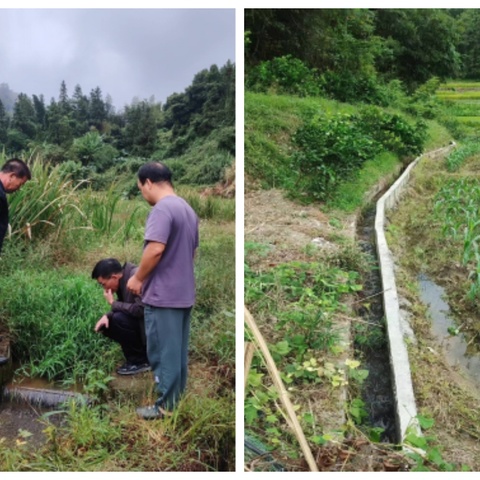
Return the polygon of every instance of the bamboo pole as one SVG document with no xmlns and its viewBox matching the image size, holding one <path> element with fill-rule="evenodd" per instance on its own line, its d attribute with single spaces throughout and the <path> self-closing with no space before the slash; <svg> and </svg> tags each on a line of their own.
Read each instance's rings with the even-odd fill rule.
<svg viewBox="0 0 480 480">
<path fill-rule="evenodd" d="M 245 306 L 244 308 L 244 319 L 246 323 L 251 330 L 258 347 L 261 351 L 265 359 L 268 371 L 275 386 L 279 394 L 279 397 L 285 409 L 293 427 L 293 429 L 311 471 L 319 472 L 318 467 L 315 461 L 302 429 L 299 423 L 295 412 L 277 368 L 276 367 L 267 345 L 253 317 Z"/>
<path fill-rule="evenodd" d="M 246 344 L 245 342 L 244 353 L 244 389 L 246 388 L 248 381 L 248 376 L 253 358 L 254 350 L 254 346 L 251 342 L 247 342 Z"/>
</svg>

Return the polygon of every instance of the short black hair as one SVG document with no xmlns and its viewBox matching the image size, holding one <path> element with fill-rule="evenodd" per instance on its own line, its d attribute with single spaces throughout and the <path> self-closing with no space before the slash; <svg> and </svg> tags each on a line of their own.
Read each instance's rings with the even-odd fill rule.
<svg viewBox="0 0 480 480">
<path fill-rule="evenodd" d="M 7 161 L 3 166 L 1 170 L 4 173 L 13 173 L 19 178 L 23 178 L 27 177 L 29 181 L 31 178 L 31 174 L 30 170 L 28 166 L 24 161 L 17 158 L 12 158 Z"/>
<path fill-rule="evenodd" d="M 114 273 L 121 273 L 123 269 L 120 263 L 117 259 L 113 258 L 107 258 L 99 261 L 95 266 L 92 272 L 92 279 L 97 279 L 100 277 L 107 279 L 111 277 Z"/>
<path fill-rule="evenodd" d="M 164 164 L 160 162 L 150 162 L 141 166 L 138 172 L 138 179 L 143 186 L 148 179 L 153 183 L 167 182 L 173 185 L 172 180 L 172 173 L 170 169 Z"/>
</svg>

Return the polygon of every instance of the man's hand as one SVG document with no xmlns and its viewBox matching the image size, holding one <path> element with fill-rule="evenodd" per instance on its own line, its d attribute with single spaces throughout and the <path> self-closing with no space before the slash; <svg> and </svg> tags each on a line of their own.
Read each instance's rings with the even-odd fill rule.
<svg viewBox="0 0 480 480">
<path fill-rule="evenodd" d="M 95 326 L 95 332 L 99 333 L 98 332 L 106 328 L 107 330 L 109 327 L 109 320 L 107 316 L 105 315 L 103 315 L 100 320 L 99 320 Z"/>
<path fill-rule="evenodd" d="M 136 295 L 140 295 L 141 293 L 143 282 L 137 279 L 138 278 L 134 275 L 128 280 L 127 285 L 127 289 L 129 290 Z"/>
<path fill-rule="evenodd" d="M 111 290 L 112 289 L 110 289 L 104 290 L 104 294 L 103 292 L 104 297 L 111 306 L 114 300 L 113 294 Z"/>
</svg>

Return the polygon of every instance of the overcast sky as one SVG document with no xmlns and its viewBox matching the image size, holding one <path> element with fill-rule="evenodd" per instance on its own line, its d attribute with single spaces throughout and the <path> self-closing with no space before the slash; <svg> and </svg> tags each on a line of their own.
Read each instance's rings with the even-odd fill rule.
<svg viewBox="0 0 480 480">
<path fill-rule="evenodd" d="M 75 85 L 79 84 L 84 94 L 89 95 L 92 89 L 99 86 L 105 98 L 110 93 L 114 107 L 119 110 L 126 104 L 130 104 L 133 98 L 148 99 L 154 94 L 156 101 L 164 102 L 169 95 L 182 92 L 190 85 L 196 73 L 215 64 L 221 68 L 228 60 L 235 63 L 235 9 L 13 9 L 0 9 L 0 83 L 7 83 L 11 89 L 17 93 L 44 95 L 47 105 L 52 97 L 58 99 L 61 81 L 65 80 L 69 97 L 73 94 Z"/>
</svg>

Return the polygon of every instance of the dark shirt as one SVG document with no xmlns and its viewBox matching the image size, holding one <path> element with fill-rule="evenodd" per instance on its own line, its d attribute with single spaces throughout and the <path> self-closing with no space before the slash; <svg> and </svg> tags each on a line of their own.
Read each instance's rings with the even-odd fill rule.
<svg viewBox="0 0 480 480">
<path fill-rule="evenodd" d="M 123 312 L 133 317 L 140 319 L 144 319 L 144 307 L 140 296 L 134 294 L 128 290 L 126 286 L 129 279 L 134 275 L 138 268 L 138 267 L 128 262 L 123 267 L 123 275 L 119 282 L 119 286 L 116 293 L 117 297 L 117 300 L 112 302 L 111 311 L 106 314 L 109 319 L 111 319 L 114 312 L 119 311 Z"/>
<path fill-rule="evenodd" d="M 1 252 L 4 238 L 8 229 L 9 219 L 8 204 L 5 190 L 2 182 L 0 180 L 0 254 Z"/>
</svg>

